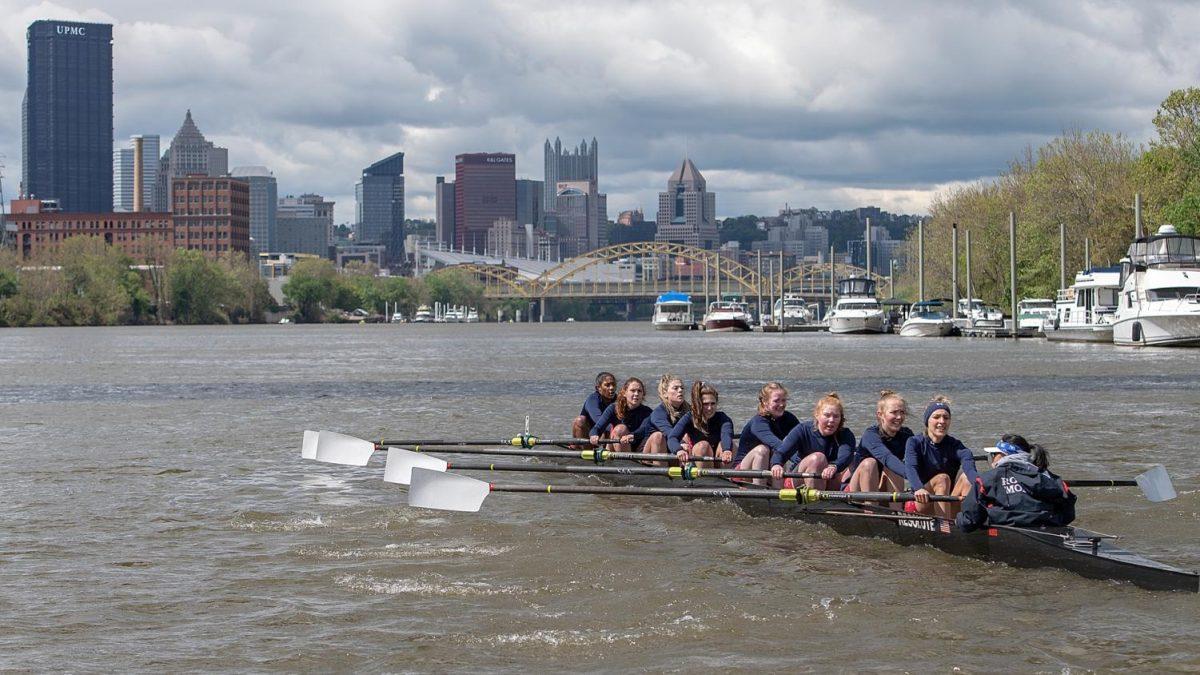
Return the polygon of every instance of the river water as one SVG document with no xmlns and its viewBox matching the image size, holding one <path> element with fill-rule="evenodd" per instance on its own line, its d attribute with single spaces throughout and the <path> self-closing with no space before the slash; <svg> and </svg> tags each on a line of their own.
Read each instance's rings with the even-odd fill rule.
<svg viewBox="0 0 1200 675">
<path fill-rule="evenodd" d="M 858 434 L 869 422 L 879 388 L 899 389 L 917 409 L 935 392 L 954 398 L 953 434 L 978 449 L 1011 431 L 1048 446 L 1059 473 L 1080 478 L 1134 475 L 1152 462 L 1166 465 L 1181 496 L 1171 503 L 1149 504 L 1132 488 L 1080 488 L 1078 525 L 1124 535 L 1125 546 L 1188 568 L 1200 567 L 1199 350 L 1136 350 L 1027 341 L 802 335 L 654 333 L 646 323 L 533 325 L 397 325 L 7 329 L 0 332 L 0 487 L 4 505 L 0 556 L 0 668 L 44 670 L 290 670 L 444 671 L 861 669 L 1070 671 L 1124 669 L 1200 671 L 1200 600 L 1195 594 L 1155 593 L 1051 570 L 1021 570 L 878 540 L 844 537 L 818 525 L 746 517 L 733 505 L 631 497 L 495 494 L 477 515 L 409 509 L 403 487 L 382 483 L 382 452 L 365 468 L 317 464 L 298 457 L 302 429 L 332 429 L 364 437 L 506 437 L 521 432 L 527 414 L 537 435 L 565 435 L 598 369 L 642 377 L 652 389 L 663 370 L 715 382 L 736 425 L 745 422 L 761 382 L 777 378 L 791 389 L 792 409 L 803 419 L 818 394 L 837 389 L 848 401 L 849 426 Z M 507 474 L 506 482 L 572 482 L 559 474 Z"/>
</svg>

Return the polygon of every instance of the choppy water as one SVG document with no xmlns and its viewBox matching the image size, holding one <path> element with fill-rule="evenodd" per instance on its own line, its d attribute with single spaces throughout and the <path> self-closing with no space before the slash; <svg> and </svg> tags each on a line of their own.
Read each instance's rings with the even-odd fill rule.
<svg viewBox="0 0 1200 675">
<path fill-rule="evenodd" d="M 655 334 L 646 324 L 291 326 L 0 330 L 0 492 L 4 503 L 0 563 L 0 668 L 45 670 L 656 670 L 860 669 L 1074 671 L 1091 669 L 1200 670 L 1200 597 L 1149 592 L 1054 571 L 1018 570 L 879 541 L 842 537 L 820 526 L 746 517 L 730 505 L 614 497 L 494 494 L 479 515 L 410 510 L 401 487 L 381 483 L 382 456 L 362 470 L 300 461 L 301 429 L 326 428 L 364 436 L 508 436 L 520 431 L 528 414 L 537 434 L 565 436 L 597 369 L 640 375 L 650 385 L 664 369 L 718 383 L 724 408 L 740 424 L 753 409 L 753 395 L 767 378 L 785 381 L 801 418 L 816 395 L 835 388 L 850 400 L 850 425 L 857 433 L 870 422 L 875 392 L 886 385 L 918 402 L 940 392 L 955 398 L 953 433 L 978 448 L 1005 431 L 1017 431 L 1052 448 L 1056 470 L 1075 477 L 1132 476 L 1148 463 L 1165 463 L 1181 496 L 1153 506 L 1129 489 L 1089 489 L 1081 495 L 1079 524 L 1125 535 L 1125 545 L 1187 568 L 1200 567 L 1200 351 L 1134 350 L 1028 341 L 908 340 L 887 336 Z M 511 483 L 565 478 L 549 474 L 520 474 Z"/>
</svg>

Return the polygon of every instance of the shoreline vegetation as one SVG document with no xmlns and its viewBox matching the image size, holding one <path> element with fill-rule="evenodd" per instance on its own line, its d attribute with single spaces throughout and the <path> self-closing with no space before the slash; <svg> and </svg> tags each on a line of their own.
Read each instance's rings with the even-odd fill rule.
<svg viewBox="0 0 1200 675">
<path fill-rule="evenodd" d="M 1141 194 L 1146 233 L 1168 222 L 1186 234 L 1200 234 L 1200 87 L 1171 91 L 1152 120 L 1158 136 L 1145 147 L 1107 132 L 1069 130 L 1039 148 L 1027 147 L 998 178 L 952 187 L 934 197 L 925 226 L 926 297 L 951 296 L 951 224 L 972 233 L 972 289 L 959 289 L 990 303 L 1004 304 L 1008 294 L 1008 212 L 1017 216 L 1018 291 L 1021 297 L 1053 297 L 1058 286 L 1059 224 L 1066 226 L 1068 275 L 1084 268 L 1084 240 L 1089 242 L 1092 266 L 1117 264 L 1132 239 L 1134 194 Z M 13 250 L 0 250 L 0 326 L 65 326 L 262 323 L 284 311 L 295 322 L 333 322 L 360 319 L 350 313 L 360 309 L 385 317 L 396 310 L 410 318 L 419 305 L 437 302 L 478 308 L 482 321 L 529 308 L 525 300 L 484 301 L 482 284 L 465 271 L 445 268 L 420 278 L 380 276 L 373 265 L 350 264 L 340 272 L 327 260 L 306 259 L 297 263 L 282 288 L 287 307 L 278 307 L 253 261 L 237 256 L 209 259 L 197 251 L 163 249 L 139 261 L 93 237 L 74 237 L 63 242 L 57 250 L 33 261 L 20 261 Z M 598 320 L 618 318 L 613 307 L 598 303 L 562 300 L 552 303 L 554 316 Z M 908 264 L 897 280 L 897 296 L 912 298 L 917 294 L 917 231 L 908 236 Z M 962 271 L 968 254 L 961 240 L 957 264 Z"/>
</svg>

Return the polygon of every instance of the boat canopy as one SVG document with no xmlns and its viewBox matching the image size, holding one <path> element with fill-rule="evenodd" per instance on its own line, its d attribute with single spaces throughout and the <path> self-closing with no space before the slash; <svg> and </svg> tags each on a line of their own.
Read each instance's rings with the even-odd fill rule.
<svg viewBox="0 0 1200 675">
<path fill-rule="evenodd" d="M 876 282 L 871 279 L 863 277 L 853 277 L 844 279 L 838 281 L 838 296 L 866 296 L 875 297 L 875 292 Z"/>
<path fill-rule="evenodd" d="M 656 302 L 660 304 L 667 303 L 689 303 L 691 302 L 689 294 L 678 292 L 667 292 L 662 294 L 658 297 Z"/>
<path fill-rule="evenodd" d="M 1133 242 L 1128 249 L 1127 257 L 1136 266 L 1147 266 L 1168 265 L 1186 267 L 1200 267 L 1200 239 L 1178 233 L 1172 225 L 1162 225 L 1157 234 L 1140 238 Z"/>
</svg>

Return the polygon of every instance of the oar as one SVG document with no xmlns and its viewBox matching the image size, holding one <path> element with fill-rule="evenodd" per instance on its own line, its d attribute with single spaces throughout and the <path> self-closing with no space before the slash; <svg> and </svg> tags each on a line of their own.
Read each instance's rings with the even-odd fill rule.
<svg viewBox="0 0 1200 675">
<path fill-rule="evenodd" d="M 421 444 L 442 447 L 473 446 L 493 444 L 497 441 L 403 441 L 385 440 L 378 443 L 335 432 L 305 430 L 301 458 L 330 463 L 358 466 L 365 466 L 374 452 L 391 445 L 411 445 L 418 448 Z M 590 444 L 589 439 L 540 439 L 526 434 L 511 439 L 498 441 L 502 444 L 523 448 L 531 448 L 536 445 Z M 512 454 L 522 456 L 537 456 L 530 452 L 511 451 L 505 453 L 494 450 L 483 451 L 467 448 L 453 450 L 454 452 L 484 454 Z M 539 456 L 580 457 L 579 451 L 541 451 L 562 453 Z M 617 439 L 600 439 L 602 444 L 617 443 Z M 623 453 L 630 455 L 637 453 Z"/>
<path fill-rule="evenodd" d="M 1140 488 L 1144 496 L 1151 502 L 1160 502 L 1175 499 L 1177 495 L 1164 465 L 1153 465 L 1150 469 L 1137 476 L 1133 480 L 1123 479 L 1082 479 L 1078 480 L 1062 479 L 1071 487 L 1101 487 L 1136 486 Z"/>
<path fill-rule="evenodd" d="M 709 469 L 690 464 L 680 467 L 624 466 L 617 467 L 597 466 L 563 466 L 547 464 L 497 463 L 477 461 L 447 461 L 434 456 L 398 448 L 389 448 L 385 468 L 384 481 L 406 485 L 411 483 L 411 472 L 413 468 L 422 468 L 444 472 L 448 469 L 499 471 L 524 471 L 558 473 L 587 474 L 654 475 L 673 479 L 694 480 L 702 477 L 745 478 L 771 478 L 771 473 L 767 470 Z M 819 478 L 821 474 L 813 472 L 784 472 L 783 478 Z M 695 457 L 693 461 L 705 461 Z"/>
<path fill-rule="evenodd" d="M 757 489 L 661 488 L 624 486 L 544 485 L 497 485 L 454 474 L 417 467 L 412 469 L 408 501 L 411 506 L 443 510 L 470 512 L 478 511 L 487 495 L 493 492 L 597 494 L 674 497 L 699 497 L 741 499 L 765 499 L 806 504 L 824 501 L 864 501 L 901 502 L 914 500 L 913 493 L 863 492 L 830 492 L 811 489 L 785 489 L 779 490 Z M 959 501 L 955 496 L 930 496 L 931 501 Z"/>
</svg>

